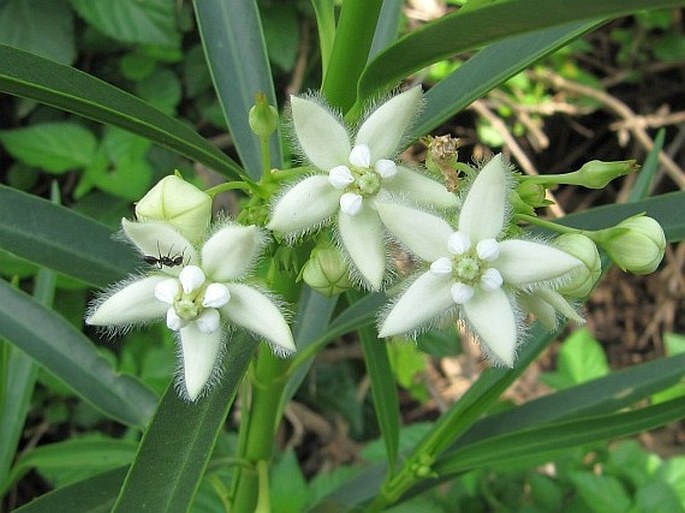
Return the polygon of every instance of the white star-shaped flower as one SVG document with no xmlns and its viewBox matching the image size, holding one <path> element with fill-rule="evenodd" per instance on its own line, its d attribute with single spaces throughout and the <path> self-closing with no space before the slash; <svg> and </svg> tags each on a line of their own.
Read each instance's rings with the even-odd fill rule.
<svg viewBox="0 0 685 513">
<path fill-rule="evenodd" d="M 226 341 L 227 325 L 232 324 L 241 327 L 266 340 L 279 352 L 286 354 L 294 351 L 295 347 L 290 329 L 278 306 L 268 295 L 254 287 L 240 282 L 249 272 L 261 250 L 263 235 L 257 227 L 227 224 L 214 233 L 204 244 L 199 251 L 170 225 L 162 222 L 132 222 L 122 219 L 123 232 L 158 269 L 154 272 L 123 284 L 97 301 L 86 320 L 89 325 L 124 328 L 164 318 L 168 327 L 179 335 L 183 368 L 181 379 L 187 398 L 192 401 L 198 398 L 217 371 Z"/>
<path fill-rule="evenodd" d="M 386 268 L 386 249 L 383 237 L 383 227 L 375 207 L 376 198 L 384 197 L 386 201 L 399 200 L 440 209 L 456 207 L 456 197 L 441 184 L 394 161 L 408 127 L 417 111 L 421 98 L 421 88 L 414 87 L 381 104 L 360 126 L 352 143 L 345 126 L 340 119 L 315 100 L 293 96 L 291 100 L 294 131 L 304 155 L 318 173 L 302 180 L 289 189 L 275 202 L 267 228 L 289 236 L 296 236 L 319 227 L 336 218 L 339 237 L 351 260 L 367 284 L 375 290 L 381 288 Z"/>
<path fill-rule="evenodd" d="M 460 315 L 485 346 L 486 353 L 497 363 L 513 366 L 520 324 L 516 293 L 534 291 L 536 286 L 548 287 L 582 264 L 579 260 L 565 252 L 542 243 L 519 239 L 500 240 L 507 218 L 507 201 L 511 178 L 501 155 L 496 155 L 478 174 L 464 200 L 456 231 L 442 218 L 401 205 L 377 202 L 377 210 L 387 228 L 411 251 L 430 264 L 429 270 L 419 276 L 398 299 L 380 325 L 379 335 L 385 337 L 414 332 L 437 319 Z"/>
</svg>

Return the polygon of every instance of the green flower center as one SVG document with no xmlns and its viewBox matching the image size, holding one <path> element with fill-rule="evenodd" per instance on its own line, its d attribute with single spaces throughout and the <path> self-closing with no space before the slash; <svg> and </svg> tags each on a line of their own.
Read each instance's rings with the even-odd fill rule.
<svg viewBox="0 0 685 513">
<path fill-rule="evenodd" d="M 354 178 L 354 182 L 347 187 L 346 191 L 356 193 L 363 197 L 367 197 L 374 196 L 380 190 L 381 182 L 381 178 L 373 169 L 367 168 L 362 168 L 351 166 L 350 170 Z"/>
</svg>

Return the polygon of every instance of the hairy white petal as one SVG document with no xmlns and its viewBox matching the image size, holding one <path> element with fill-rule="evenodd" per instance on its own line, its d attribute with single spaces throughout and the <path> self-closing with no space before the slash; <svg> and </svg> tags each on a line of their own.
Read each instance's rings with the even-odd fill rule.
<svg viewBox="0 0 685 513">
<path fill-rule="evenodd" d="M 386 159 L 382 159 L 377 161 L 374 165 L 374 169 L 378 174 L 380 176 L 385 179 L 394 177 L 398 172 L 398 168 L 395 162 L 391 160 Z"/>
<path fill-rule="evenodd" d="M 382 232 L 382 224 L 376 211 L 371 208 L 366 203 L 356 216 L 339 215 L 339 230 L 342 241 L 354 265 L 373 290 L 379 290 L 382 284 L 386 266 L 386 255 Z"/>
<path fill-rule="evenodd" d="M 447 246 L 450 252 L 454 255 L 461 255 L 470 249 L 471 245 L 471 241 L 468 235 L 462 232 L 457 231 L 451 234 L 447 241 Z"/>
<path fill-rule="evenodd" d="M 350 216 L 355 216 L 359 213 L 362 208 L 363 204 L 363 199 L 361 195 L 354 193 L 348 192 L 341 195 L 339 202 L 341 212 Z"/>
<path fill-rule="evenodd" d="M 123 326 L 163 318 L 169 305 L 158 301 L 155 297 L 155 289 L 158 284 L 169 278 L 162 276 L 152 276 L 131 282 L 109 296 L 92 311 L 86 320 L 87 324 L 99 326 Z"/>
<path fill-rule="evenodd" d="M 349 156 L 349 161 L 353 166 L 361 168 L 369 168 L 371 165 L 371 151 L 368 145 L 364 144 L 356 144 L 352 149 Z"/>
<path fill-rule="evenodd" d="M 459 220 L 459 230 L 469 235 L 474 240 L 497 238 L 504 226 L 508 191 L 509 193 L 509 172 L 502 155 L 498 154 L 494 157 L 481 169 L 468 192 L 461 210 Z"/>
<path fill-rule="evenodd" d="M 530 241 L 515 239 L 511 239 L 500 242 L 500 254 L 493 264 L 500 272 L 506 283 L 520 286 L 553 279 L 561 277 L 576 267 L 582 265 L 581 261 L 563 251 L 547 245 Z"/>
<path fill-rule="evenodd" d="M 464 313 L 471 327 L 496 359 L 507 366 L 512 367 L 514 362 L 518 328 L 515 314 L 509 299 L 501 288 L 496 290 L 485 292 L 481 291 L 476 293 L 472 299 L 463 304 Z"/>
<path fill-rule="evenodd" d="M 168 305 L 173 304 L 181 291 L 181 285 L 178 279 L 174 278 L 170 278 L 164 280 L 157 284 L 154 291 L 155 298 Z"/>
<path fill-rule="evenodd" d="M 232 322 L 266 339 L 288 354 L 296 350 L 290 328 L 276 304 L 264 294 L 256 289 L 247 285 L 231 283 L 226 285 L 231 295 L 231 300 L 221 308 L 222 315 Z"/>
<path fill-rule="evenodd" d="M 264 236 L 258 227 L 229 224 L 220 229 L 208 239 L 201 249 L 202 267 L 207 277 L 213 281 L 226 281 L 239 279 L 247 273 L 255 261 L 261 248 Z"/>
<path fill-rule="evenodd" d="M 272 212 L 270 220 L 266 227 L 270 230 L 286 234 L 297 234 L 318 227 L 338 210 L 341 192 L 333 188 L 330 184 L 327 176 L 317 175 L 306 178 L 288 190 L 276 202 Z"/>
<path fill-rule="evenodd" d="M 205 308 L 195 321 L 199 330 L 203 333 L 208 334 L 213 333 L 219 329 L 220 323 L 220 315 L 218 310 L 214 308 Z"/>
<path fill-rule="evenodd" d="M 189 399 L 193 401 L 198 398 L 217 366 L 221 352 L 223 334 L 221 330 L 217 330 L 210 334 L 201 332 L 196 323 L 190 323 L 180 331 L 182 351 L 184 384 Z"/>
<path fill-rule="evenodd" d="M 456 195 L 448 191 L 443 184 L 436 181 L 406 167 L 398 166 L 396 175 L 382 182 L 382 187 L 395 196 L 405 197 L 414 202 L 420 205 L 428 206 L 439 209 L 455 208 L 458 203 Z"/>
<path fill-rule="evenodd" d="M 452 264 L 451 260 L 447 257 L 441 257 L 436 260 L 432 262 L 430 266 L 430 270 L 433 274 L 440 275 L 450 275 L 452 271 Z"/>
<path fill-rule="evenodd" d="M 459 282 L 452 284 L 450 291 L 453 301 L 457 304 L 463 304 L 470 300 L 474 296 L 475 292 L 474 288 L 466 284 Z"/>
<path fill-rule="evenodd" d="M 314 101 L 308 99 L 291 96 L 292 118 L 296 136 L 306 156 L 317 169 L 326 171 L 347 162 L 350 151 L 349 137 L 346 129 L 336 116 Z"/>
<path fill-rule="evenodd" d="M 447 256 L 447 241 L 453 230 L 445 220 L 440 217 L 406 206 L 390 202 L 376 200 L 375 204 L 377 212 L 386 228 L 404 245 L 412 252 L 425 261 L 431 262 L 443 256 Z"/>
<path fill-rule="evenodd" d="M 122 218 L 122 227 L 125 234 L 139 249 L 144 255 L 159 258 L 165 256 L 171 258 L 183 256 L 183 264 L 198 264 L 197 252 L 190 242 L 169 224 L 157 221 L 133 222 Z M 162 269 L 170 274 L 178 275 L 179 267 L 165 267 Z"/>
<path fill-rule="evenodd" d="M 499 243 L 494 239 L 483 239 L 478 242 L 476 246 L 476 251 L 479 257 L 483 260 L 489 261 L 490 262 L 495 260 L 499 254 Z"/>
<path fill-rule="evenodd" d="M 397 301 L 381 324 L 379 331 L 379 337 L 388 337 L 413 332 L 443 314 L 454 306 L 450 290 L 453 281 L 443 276 L 439 276 L 427 271 L 417 279 L 402 295 Z"/>
<path fill-rule="evenodd" d="M 185 320 L 178 316 L 176 311 L 172 306 L 167 310 L 166 317 L 166 321 L 167 327 L 173 331 L 178 331 L 188 325 L 188 321 Z"/>
<path fill-rule="evenodd" d="M 179 280 L 184 292 L 187 294 L 197 289 L 205 282 L 206 278 L 204 273 L 201 268 L 193 265 L 190 265 L 183 268 L 179 275 Z"/>
<path fill-rule="evenodd" d="M 539 296 L 561 314 L 576 324 L 579 325 L 585 324 L 585 320 L 567 300 L 560 294 L 556 291 L 547 287 L 542 287 L 531 292 L 531 295 Z"/>
<path fill-rule="evenodd" d="M 378 107 L 362 124 L 355 139 L 355 144 L 367 144 L 371 150 L 371 161 L 375 162 L 380 159 L 392 157 L 398 151 L 400 143 L 418 109 L 421 98 L 421 89 L 417 86 L 393 97 Z"/>
<path fill-rule="evenodd" d="M 204 307 L 211 308 L 220 308 L 230 301 L 230 293 L 228 289 L 224 284 L 218 283 L 212 283 L 207 286 L 204 294 L 202 303 Z"/>
<path fill-rule="evenodd" d="M 354 178 L 348 166 L 340 165 L 335 167 L 329 171 L 328 180 L 333 187 L 338 190 L 342 190 L 354 182 Z"/>
<path fill-rule="evenodd" d="M 558 325 L 558 321 L 555 308 L 536 293 L 528 293 L 519 295 L 518 299 L 521 306 L 525 311 L 532 313 L 539 322 L 547 329 L 551 331 L 557 329 Z"/>
<path fill-rule="evenodd" d="M 497 289 L 501 287 L 503 283 L 503 279 L 500 273 L 497 269 L 493 268 L 487 268 L 481 277 L 481 287 L 487 291 L 491 291 Z"/>
</svg>

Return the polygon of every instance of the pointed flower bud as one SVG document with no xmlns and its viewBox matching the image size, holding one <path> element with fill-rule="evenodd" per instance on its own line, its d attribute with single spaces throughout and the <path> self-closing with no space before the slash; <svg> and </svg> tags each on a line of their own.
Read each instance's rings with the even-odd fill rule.
<svg viewBox="0 0 685 513">
<path fill-rule="evenodd" d="M 169 224 L 190 242 L 198 242 L 204 238 L 211 219 L 212 199 L 209 195 L 176 175 L 169 175 L 156 184 L 136 205 L 135 212 L 139 221 L 160 221 Z"/>
<path fill-rule="evenodd" d="M 277 130 L 279 119 L 278 112 L 275 107 L 271 106 L 263 93 L 256 93 L 255 104 L 250 110 L 248 114 L 248 120 L 251 130 L 259 137 L 268 137 Z"/>
<path fill-rule="evenodd" d="M 603 188 L 614 179 L 638 170 L 639 166 L 635 160 L 605 162 L 597 160 L 593 160 L 584 164 L 575 174 L 577 174 L 577 179 L 574 183 L 588 188 L 599 189 Z"/>
<path fill-rule="evenodd" d="M 348 275 L 348 268 L 345 260 L 338 249 L 334 245 L 328 244 L 328 245 L 316 247 L 312 252 L 302 271 L 302 278 L 311 288 L 328 297 L 332 297 L 349 289 L 352 285 Z"/>
<path fill-rule="evenodd" d="M 594 233 L 594 240 L 608 253 L 610 257 L 622 270 L 640 275 L 651 273 L 657 268 L 664 256 L 666 242 L 664 233 L 662 228 L 656 220 L 642 214 L 638 214 L 623 221 L 614 227 L 599 231 Z"/>
<path fill-rule="evenodd" d="M 557 289 L 560 293 L 568 297 L 581 299 L 588 296 L 601 274 L 601 260 L 595 243 L 587 236 L 580 234 L 564 234 L 553 240 L 553 245 L 558 248 L 575 257 L 584 264 L 570 271 L 570 281 L 564 284 Z"/>
</svg>

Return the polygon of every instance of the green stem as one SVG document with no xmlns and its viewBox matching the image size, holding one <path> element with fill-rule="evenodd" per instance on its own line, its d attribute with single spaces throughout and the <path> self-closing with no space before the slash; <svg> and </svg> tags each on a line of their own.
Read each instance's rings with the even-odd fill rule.
<svg viewBox="0 0 685 513">
<path fill-rule="evenodd" d="M 262 165 L 262 179 L 265 181 L 270 181 L 271 177 L 271 160 L 270 153 L 269 136 L 264 137 L 259 137 Z"/>
<path fill-rule="evenodd" d="M 544 185 L 545 186 L 550 186 L 562 184 L 567 185 L 583 185 L 585 180 L 581 176 L 579 170 L 574 172 L 559 174 L 533 175 L 524 175 L 520 177 L 520 181 Z"/>
<path fill-rule="evenodd" d="M 285 383 L 284 372 L 289 362 L 276 356 L 268 348 L 264 347 L 260 350 L 255 366 L 251 391 L 252 395 L 249 410 L 241 423 L 239 436 L 240 444 L 238 458 L 249 463 L 251 469 L 236 468 L 232 497 L 232 513 L 253 513 L 258 504 L 263 504 L 262 497 L 269 492 L 262 488 L 269 483 L 259 476 L 263 466 L 267 466 L 271 459 L 275 433 L 280 419 L 280 402 Z"/>
<path fill-rule="evenodd" d="M 251 186 L 245 182 L 241 181 L 231 181 L 222 183 L 205 190 L 204 192 L 213 197 L 214 197 L 220 193 L 230 190 L 237 190 L 252 191 Z"/>
<path fill-rule="evenodd" d="M 525 214 L 516 214 L 515 217 L 519 220 L 525 221 L 533 225 L 536 225 L 558 233 L 586 233 L 586 231 L 575 228 L 563 225 L 549 221 L 533 216 Z"/>
</svg>

